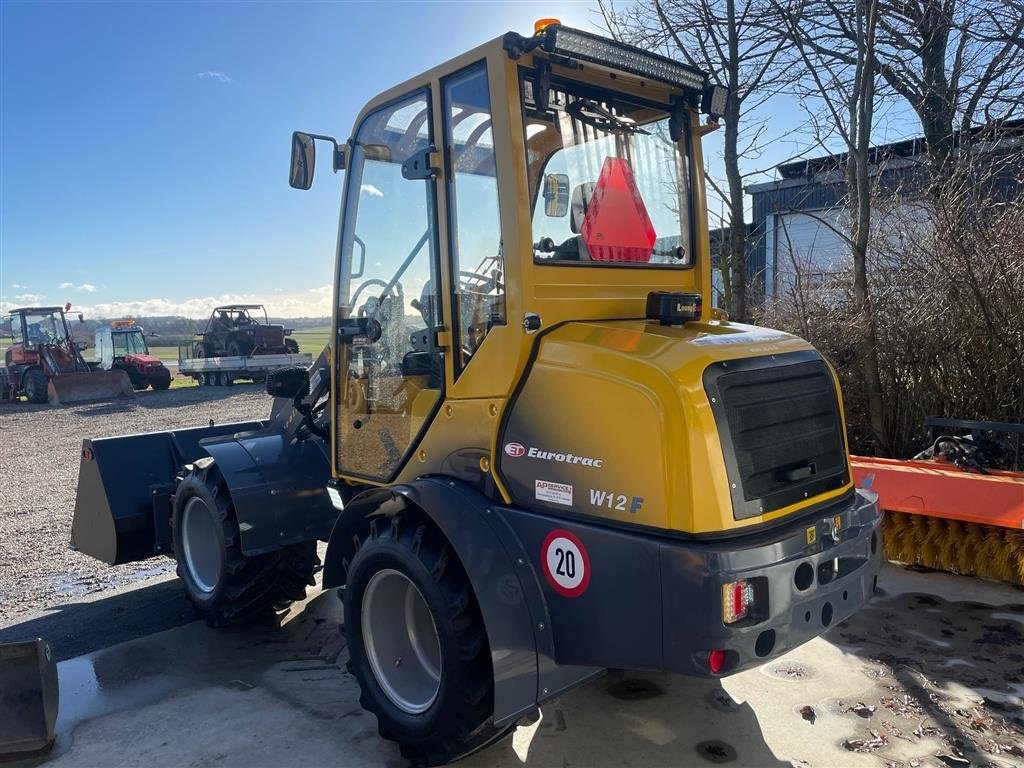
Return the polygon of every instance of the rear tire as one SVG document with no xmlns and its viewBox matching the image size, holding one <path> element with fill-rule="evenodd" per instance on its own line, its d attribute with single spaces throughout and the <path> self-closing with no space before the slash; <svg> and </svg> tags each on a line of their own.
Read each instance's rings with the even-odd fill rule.
<svg viewBox="0 0 1024 768">
<path fill-rule="evenodd" d="M 481 613 L 466 573 L 441 532 L 413 516 L 373 519 L 359 536 L 359 547 L 348 567 L 345 594 L 345 631 L 351 659 L 351 670 L 361 686 L 361 706 L 376 715 L 381 737 L 397 742 L 404 758 L 428 766 L 445 764 L 468 755 L 502 738 L 514 727 L 495 728 L 492 721 L 494 688 L 489 646 Z"/>
<path fill-rule="evenodd" d="M 305 599 L 306 587 L 315 584 L 314 575 L 319 565 L 315 541 L 301 542 L 270 553 L 247 557 L 241 551 L 240 535 L 229 491 L 213 459 L 205 458 L 186 466 L 181 473 L 174 499 L 172 526 L 177 571 L 187 597 L 197 612 L 210 626 L 219 627 L 247 622 L 273 613 L 292 602 Z"/>
<path fill-rule="evenodd" d="M 290 338 L 286 338 L 284 342 L 285 350 L 287 354 L 299 354 L 299 346 L 296 340 Z"/>
<path fill-rule="evenodd" d="M 247 345 L 241 344 L 237 341 L 231 341 L 227 346 L 226 354 L 230 357 L 245 356 L 250 356 L 251 352 Z"/>
<path fill-rule="evenodd" d="M 169 376 L 165 378 L 155 378 L 151 380 L 152 388 L 157 391 L 167 390 L 171 384 L 171 379 Z"/>
<path fill-rule="evenodd" d="M 47 375 L 40 369 L 34 368 L 27 371 L 24 375 L 23 384 L 23 388 L 29 402 L 36 404 L 43 404 L 48 402 Z"/>
</svg>

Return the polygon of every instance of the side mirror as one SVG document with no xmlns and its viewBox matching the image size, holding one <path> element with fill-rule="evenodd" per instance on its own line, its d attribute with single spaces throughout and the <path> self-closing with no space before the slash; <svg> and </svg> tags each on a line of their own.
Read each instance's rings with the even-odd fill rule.
<svg viewBox="0 0 1024 768">
<path fill-rule="evenodd" d="M 546 174 L 544 182 L 543 195 L 545 202 L 545 216 L 550 217 L 565 217 L 568 211 L 569 201 L 569 177 L 565 174 Z"/>
<path fill-rule="evenodd" d="M 302 367 L 283 367 L 270 372 L 266 380 L 266 392 L 273 397 L 283 397 L 295 400 L 301 399 L 308 396 L 310 389 L 309 370 Z"/>
<path fill-rule="evenodd" d="M 315 167 L 315 145 L 314 138 L 308 134 L 296 131 L 292 135 L 292 145 L 289 183 L 292 188 L 304 190 L 309 190 L 312 185 Z"/>
</svg>

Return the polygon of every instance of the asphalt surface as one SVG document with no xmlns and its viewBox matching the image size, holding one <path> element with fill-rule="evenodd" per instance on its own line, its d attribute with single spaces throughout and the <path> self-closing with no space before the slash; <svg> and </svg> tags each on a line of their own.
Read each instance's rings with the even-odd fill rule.
<svg viewBox="0 0 1024 768">
<path fill-rule="evenodd" d="M 211 419 L 218 423 L 267 418 L 272 402 L 260 385 L 248 384 L 225 389 L 196 387 L 140 393 L 133 399 L 59 407 L 21 403 L 0 404 L 0 628 L 60 604 L 63 611 L 86 596 L 173 571 L 173 564 L 167 558 L 112 567 L 69 549 L 82 439 L 208 425 Z"/>
<path fill-rule="evenodd" d="M 546 704 L 539 716 L 523 720 L 511 736 L 458 764 L 467 768 L 604 768 L 673 768 L 714 765 L 810 768 L 1019 768 L 1024 762 L 1024 593 L 976 579 L 884 567 L 876 597 L 865 609 L 817 639 L 761 666 L 717 681 L 617 669 Z M 253 768 L 286 766 L 407 767 L 394 744 L 379 737 L 374 717 L 360 707 L 358 685 L 348 670 L 340 603 L 333 594 L 312 590 L 310 598 L 273 622 L 215 631 L 196 621 L 61 662 L 57 742 L 49 754 L 24 765 L 37 765 Z M 140 619 L 161 609 L 161 583 L 134 589 L 151 595 L 137 606 Z M 79 621 L 91 621 L 92 610 L 77 615 Z"/>
</svg>

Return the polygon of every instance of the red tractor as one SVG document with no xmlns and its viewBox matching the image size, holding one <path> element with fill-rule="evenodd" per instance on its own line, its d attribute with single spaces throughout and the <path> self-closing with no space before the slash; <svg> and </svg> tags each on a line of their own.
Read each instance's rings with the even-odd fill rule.
<svg viewBox="0 0 1024 768">
<path fill-rule="evenodd" d="M 0 370 L 0 400 L 14 400 L 23 395 L 32 403 L 67 403 L 97 399 L 104 399 L 133 394 L 129 378 L 123 371 L 106 371 L 94 370 L 82 359 L 81 348 L 85 345 L 74 342 L 65 315 L 72 305 L 68 304 L 63 307 L 35 307 L 15 309 L 10 312 L 10 334 L 14 342 L 5 352 L 4 366 Z"/>
<path fill-rule="evenodd" d="M 143 390 L 150 386 L 155 390 L 165 390 L 169 388 L 172 377 L 169 370 L 160 359 L 150 353 L 142 326 L 135 325 L 135 320 L 118 320 L 96 330 L 94 356 L 101 370 L 122 370 L 126 372 L 135 390 Z"/>
</svg>

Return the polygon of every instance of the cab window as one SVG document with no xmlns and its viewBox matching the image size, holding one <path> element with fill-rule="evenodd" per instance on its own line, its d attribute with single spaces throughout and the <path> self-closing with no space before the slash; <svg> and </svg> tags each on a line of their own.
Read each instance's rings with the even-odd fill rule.
<svg viewBox="0 0 1024 768">
<path fill-rule="evenodd" d="M 436 242 L 435 181 L 410 172 L 403 165 L 427 151 L 432 142 L 429 92 L 423 91 L 377 110 L 366 117 L 355 134 L 348 177 L 341 251 L 338 319 L 363 321 L 372 332 L 340 344 L 337 362 L 341 385 L 337 416 L 337 465 L 343 473 L 386 482 L 401 468 L 439 404 L 443 387 L 443 352 L 436 346 L 434 333 L 440 324 L 438 257 Z"/>
<path fill-rule="evenodd" d="M 445 143 L 449 171 L 448 182 L 454 297 L 457 373 L 468 364 L 491 329 L 506 322 L 504 270 L 493 132 L 486 66 L 482 63 L 448 78 L 444 83 Z"/>
<path fill-rule="evenodd" d="M 532 219 L 535 262 L 542 264 L 582 264 L 593 266 L 693 267 L 691 227 L 689 162 L 685 154 L 686 140 L 673 142 L 670 128 L 671 116 L 668 106 L 648 103 L 609 91 L 592 91 L 580 85 L 552 83 L 547 99 L 538 99 L 534 82 L 524 77 L 522 86 L 529 178 L 533 207 Z"/>
</svg>

